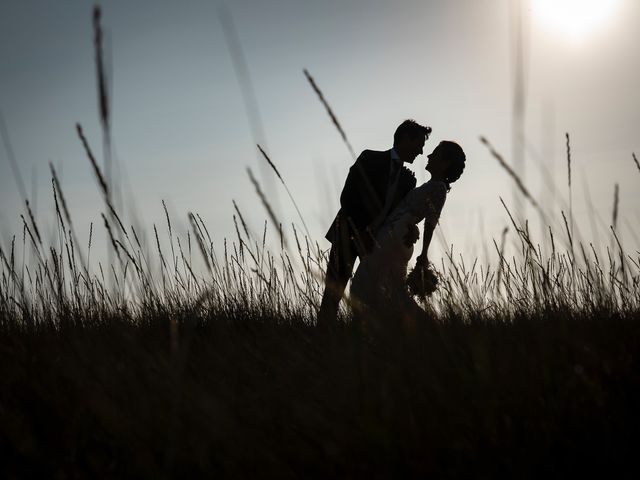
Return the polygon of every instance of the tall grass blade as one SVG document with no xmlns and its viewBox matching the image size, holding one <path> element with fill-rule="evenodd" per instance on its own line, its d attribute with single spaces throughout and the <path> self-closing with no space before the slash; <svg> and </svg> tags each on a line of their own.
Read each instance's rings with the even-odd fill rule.
<svg viewBox="0 0 640 480">
<path fill-rule="evenodd" d="M 614 197 L 612 215 L 612 225 L 614 230 L 618 229 L 617 228 L 618 215 L 619 207 L 619 184 L 615 182 L 614 191 Z"/>
<path fill-rule="evenodd" d="M 276 215 L 267 198 L 263 192 L 251 169 L 247 166 L 247 172 L 251 182 L 253 185 L 259 198 L 267 213 L 273 225 L 277 228 L 280 223 L 277 218 Z M 281 240 L 286 247 L 287 243 L 286 239 L 281 235 Z"/>
<path fill-rule="evenodd" d="M 275 173 L 278 178 L 284 187 L 288 195 L 296 210 L 308 237 L 312 237 L 311 236 L 308 229 L 298 205 L 290 191 L 286 183 L 278 170 L 271 160 L 262 147 L 258 144 L 257 146 L 262 155 L 266 160 Z"/>
<path fill-rule="evenodd" d="M 103 30 L 101 24 L 102 13 L 99 6 L 95 6 L 93 12 L 94 47 L 97 85 L 98 93 L 98 102 L 101 126 L 102 125 L 105 150 L 105 156 L 104 160 L 105 166 L 105 173 L 107 185 L 112 186 L 111 141 L 111 131 L 110 112 L 108 90 L 106 74 L 104 65 L 103 42 Z"/>
<path fill-rule="evenodd" d="M 107 203 L 109 203 L 109 187 L 98 165 L 94 155 L 85 136 L 81 126 L 78 122 L 76 125 L 76 130 L 84 148 L 87 156 L 90 162 L 104 198 Z"/>
<path fill-rule="evenodd" d="M 7 127 L 2 113 L 0 110 L 0 136 L 2 140 L 7 158 L 19 193 L 23 202 L 27 199 L 27 195 L 25 185 L 19 168 L 15 157 L 14 152 Z"/>
<path fill-rule="evenodd" d="M 565 133 L 566 141 L 567 169 L 568 180 L 569 202 L 569 213 L 571 232 L 572 237 L 573 235 L 573 229 L 574 225 L 572 205 L 572 184 L 571 161 L 571 152 L 570 137 L 568 132 Z"/>
<path fill-rule="evenodd" d="M 529 192 L 520 178 L 512 168 L 508 165 L 504 159 L 484 136 L 480 136 L 480 140 L 488 149 L 490 153 L 513 180 L 520 191 L 523 195 L 536 209 L 543 218 L 546 218 L 546 216 L 537 202 Z"/>
<path fill-rule="evenodd" d="M 317 95 L 320 101 L 325 108 L 332 122 L 338 131 L 353 158 L 356 159 L 356 154 L 349 141 L 344 130 L 340 124 L 336 116 L 328 103 L 325 98 L 322 92 L 311 75 L 310 74 L 307 69 L 303 69 L 304 74 L 314 91 Z"/>
</svg>

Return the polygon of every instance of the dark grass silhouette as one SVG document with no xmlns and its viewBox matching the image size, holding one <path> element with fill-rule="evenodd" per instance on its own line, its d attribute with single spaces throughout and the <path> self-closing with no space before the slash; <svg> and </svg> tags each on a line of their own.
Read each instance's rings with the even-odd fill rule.
<svg viewBox="0 0 640 480">
<path fill-rule="evenodd" d="M 149 315 L 135 323 L 125 316 L 70 318 L 67 327 L 42 326 L 25 330 L 6 318 L 0 335 L 2 388 L 0 417 L 3 477 L 188 477 L 221 474 L 237 476 L 382 476 L 429 473 L 439 476 L 566 476 L 595 471 L 606 473 L 612 464 L 634 469 L 637 431 L 640 425 L 636 411 L 640 396 L 637 353 L 640 343 L 639 314 L 618 315 L 605 311 L 587 316 L 551 310 L 505 322 L 497 316 L 466 319 L 453 315 L 422 325 L 410 339 L 367 343 L 346 327 L 329 336 L 321 336 L 301 318 L 282 322 L 281 318 L 242 308 L 235 311 Z"/>
<path fill-rule="evenodd" d="M 348 307 L 340 312 L 341 326 L 329 336 L 314 327 L 327 256 L 317 243 L 273 219 L 281 249 L 269 249 L 267 239 L 273 228 L 254 235 L 234 201 L 234 209 L 242 226 L 218 253 L 206 225 L 195 211 L 187 215 L 190 228 L 183 237 L 175 233 L 166 206 L 166 235 L 154 224 L 150 245 L 110 201 L 109 186 L 80 127 L 78 133 L 106 204 L 102 219 L 114 261 L 112 265 L 91 265 L 91 232 L 86 255 L 76 236 L 62 187 L 52 168 L 52 181 L 58 237 L 47 244 L 27 203 L 22 232 L 0 256 L 0 476 L 4 478 L 201 477 L 214 475 L 299 477 L 314 476 L 384 477 L 429 474 L 439 477 L 553 477 L 600 473 L 610 475 L 615 464 L 633 475 L 640 422 L 635 412 L 640 401 L 640 253 L 635 249 L 624 251 L 613 228 L 609 239 L 586 241 L 562 216 L 545 239 L 536 240 L 503 203 L 513 229 L 504 230 L 496 247 L 498 264 L 475 262 L 469 267 L 450 249 L 437 267 L 443 279 L 414 332 L 391 332 L 386 338 L 365 338 L 351 325 Z M 509 230 L 519 252 L 508 258 L 505 246 Z M 255 187 L 265 208 L 270 202 L 255 179 Z M 485 141 L 491 153 L 506 169 L 509 164 Z M 598 246 L 609 243 L 614 245 L 603 259 Z M 525 183 L 508 169 L 524 195 Z M 316 82 L 312 88 L 330 109 Z M 30 253 L 34 262 L 22 264 L 24 253 Z M 541 218 L 554 219 L 553 212 L 541 212 Z"/>
</svg>

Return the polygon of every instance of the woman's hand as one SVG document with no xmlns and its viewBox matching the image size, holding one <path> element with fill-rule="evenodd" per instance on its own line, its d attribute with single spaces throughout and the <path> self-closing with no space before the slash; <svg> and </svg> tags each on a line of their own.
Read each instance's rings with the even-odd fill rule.
<svg viewBox="0 0 640 480">
<path fill-rule="evenodd" d="M 429 261 L 426 254 L 423 251 L 416 259 L 416 266 L 426 267 L 429 265 Z"/>
</svg>

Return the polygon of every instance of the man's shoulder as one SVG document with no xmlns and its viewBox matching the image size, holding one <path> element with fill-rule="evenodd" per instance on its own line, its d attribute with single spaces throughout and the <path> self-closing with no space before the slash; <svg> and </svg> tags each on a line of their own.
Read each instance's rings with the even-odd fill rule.
<svg viewBox="0 0 640 480">
<path fill-rule="evenodd" d="M 391 161 L 390 150 L 385 151 L 365 150 L 357 157 L 356 163 L 365 166 L 372 168 L 381 167 Z"/>
<path fill-rule="evenodd" d="M 382 159 L 386 158 L 390 159 L 390 150 L 383 151 L 379 151 L 366 149 L 362 151 L 358 158 L 358 160 L 367 158 L 371 158 Z"/>
</svg>

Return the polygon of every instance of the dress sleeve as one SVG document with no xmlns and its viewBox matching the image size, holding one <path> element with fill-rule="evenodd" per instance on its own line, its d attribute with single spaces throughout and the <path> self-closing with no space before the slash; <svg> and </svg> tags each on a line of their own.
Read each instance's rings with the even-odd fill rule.
<svg viewBox="0 0 640 480">
<path fill-rule="evenodd" d="M 419 221 L 424 218 L 427 225 L 429 225 L 434 228 L 437 225 L 441 211 L 445 202 L 447 191 L 446 184 L 442 182 L 428 182 L 413 190 L 416 194 L 411 197 L 409 208 L 412 213 Z"/>
</svg>

